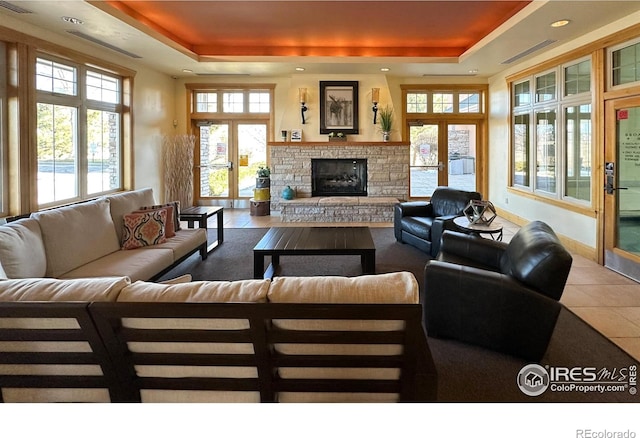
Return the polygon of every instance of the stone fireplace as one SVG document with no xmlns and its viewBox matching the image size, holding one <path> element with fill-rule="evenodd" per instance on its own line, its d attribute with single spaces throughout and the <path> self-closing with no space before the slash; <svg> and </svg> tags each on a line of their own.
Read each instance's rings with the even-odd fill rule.
<svg viewBox="0 0 640 438">
<path fill-rule="evenodd" d="M 271 174 L 271 211 L 280 211 L 283 222 L 389 222 L 393 220 L 393 204 L 408 198 L 409 190 L 409 152 L 410 144 L 406 142 L 328 142 L 269 142 Z M 340 171 L 341 177 L 329 179 L 329 185 L 347 186 L 355 180 L 348 175 L 357 175 L 362 181 L 366 176 L 366 194 L 347 193 L 322 195 L 315 192 L 312 174 L 312 161 L 328 159 L 343 161 L 348 163 L 348 168 Z M 366 160 L 366 169 L 363 174 L 353 171 L 353 160 Z M 282 200 L 281 193 L 288 186 L 295 190 L 295 198 L 291 200 Z"/>
<path fill-rule="evenodd" d="M 312 196 L 367 196 L 367 159 L 349 158 L 345 159 L 337 158 L 311 158 L 311 167 Z"/>
</svg>

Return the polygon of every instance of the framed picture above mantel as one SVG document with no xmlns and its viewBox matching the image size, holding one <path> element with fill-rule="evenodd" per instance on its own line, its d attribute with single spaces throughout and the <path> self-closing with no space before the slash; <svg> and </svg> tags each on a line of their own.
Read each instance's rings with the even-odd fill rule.
<svg viewBox="0 0 640 438">
<path fill-rule="evenodd" d="M 358 113 L 358 81 L 320 81 L 320 134 L 328 134 L 332 132 L 340 132 L 346 134 L 359 134 Z"/>
</svg>

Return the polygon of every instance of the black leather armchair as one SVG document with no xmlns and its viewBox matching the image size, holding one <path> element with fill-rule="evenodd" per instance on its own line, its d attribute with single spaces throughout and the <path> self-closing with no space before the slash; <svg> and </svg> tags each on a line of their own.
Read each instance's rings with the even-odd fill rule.
<svg viewBox="0 0 640 438">
<path fill-rule="evenodd" d="M 425 268 L 425 294 L 423 301 L 425 312 L 425 325 L 429 336 L 454 339 L 513 355 L 533 361 L 539 361 L 545 353 L 561 309 L 560 301 L 572 263 L 572 257 L 564 248 L 551 228 L 543 222 L 536 221 L 523 226 L 508 244 L 457 232 L 445 231 L 441 251 L 436 260 L 428 262 Z"/>
<path fill-rule="evenodd" d="M 445 229 L 454 230 L 458 228 L 452 223 L 454 218 L 463 214 L 463 210 L 471 200 L 481 200 L 481 193 L 458 190 L 446 187 L 438 187 L 434 192 L 429 202 L 423 201 L 404 202 L 396 204 L 394 208 L 394 232 L 396 241 L 411 244 L 434 257 L 438 254 L 440 247 L 440 240 Z"/>
</svg>

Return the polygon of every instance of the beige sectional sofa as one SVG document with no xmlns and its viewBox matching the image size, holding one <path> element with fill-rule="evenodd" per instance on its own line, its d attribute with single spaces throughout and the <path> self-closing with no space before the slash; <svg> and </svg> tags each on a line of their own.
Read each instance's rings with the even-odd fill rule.
<svg viewBox="0 0 640 438">
<path fill-rule="evenodd" d="M 417 280 L 410 272 L 355 277 L 277 277 L 272 280 L 214 281 L 190 281 L 189 275 L 164 284 L 131 280 L 127 277 L 76 279 L 20 279 L 0 281 L 0 345 L 0 383 L 2 402 L 84 401 L 165 402 L 231 402 L 428 401 L 436 398 L 436 374 L 423 327 Z"/>
<path fill-rule="evenodd" d="M 205 229 L 181 229 L 163 243 L 130 250 L 122 250 L 123 228 L 123 216 L 144 207 L 156 204 L 152 190 L 147 188 L 103 197 L 96 200 L 34 213 L 31 217 L 0 226 L 0 275 L 10 278 L 35 278 L 40 277 L 63 278 L 77 278 L 119 276 L 128 276 L 132 281 L 157 278 L 196 251 L 200 251 L 202 258 L 206 258 L 207 237 Z"/>
</svg>

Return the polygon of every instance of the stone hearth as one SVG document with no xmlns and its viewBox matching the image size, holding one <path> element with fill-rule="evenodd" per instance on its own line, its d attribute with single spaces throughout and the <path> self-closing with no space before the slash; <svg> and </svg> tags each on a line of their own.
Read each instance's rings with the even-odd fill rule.
<svg viewBox="0 0 640 438">
<path fill-rule="evenodd" d="M 283 222 L 393 222 L 393 206 L 398 202 L 398 198 L 386 197 L 355 197 L 337 196 L 335 197 L 322 197 L 300 198 L 289 200 L 280 200 L 280 206 L 281 218 Z"/>
</svg>

